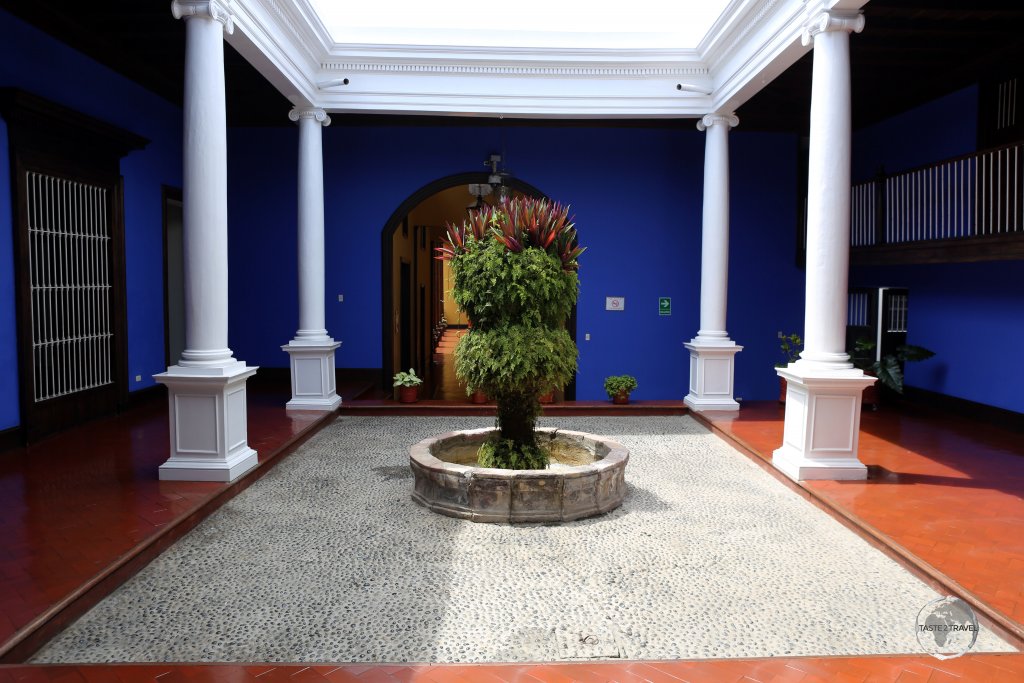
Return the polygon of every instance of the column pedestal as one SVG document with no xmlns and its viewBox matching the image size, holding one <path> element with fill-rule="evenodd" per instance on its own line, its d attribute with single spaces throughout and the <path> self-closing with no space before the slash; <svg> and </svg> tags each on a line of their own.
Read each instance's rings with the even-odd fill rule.
<svg viewBox="0 0 1024 683">
<path fill-rule="evenodd" d="M 257 465 L 257 453 L 247 445 L 247 417 L 246 380 L 259 369 L 237 361 L 222 367 L 171 366 L 166 372 L 155 375 L 154 380 L 168 387 L 171 447 L 170 458 L 158 468 L 160 480 L 231 482 Z"/>
<path fill-rule="evenodd" d="M 335 352 L 342 342 L 331 341 L 315 344 L 304 344 L 294 341 L 281 347 L 290 357 L 292 398 L 285 406 L 290 410 L 334 411 L 341 403 L 342 399 L 336 392 Z"/>
<path fill-rule="evenodd" d="M 715 410 L 720 411 L 739 411 L 739 403 L 733 399 L 734 377 L 734 356 L 744 348 L 731 341 L 715 342 L 703 342 L 696 339 L 683 345 L 690 351 L 690 380 L 689 393 L 683 401 L 692 410 L 698 412 Z"/>
<path fill-rule="evenodd" d="M 798 362 L 776 370 L 779 375 L 787 380 L 787 387 L 783 445 L 773 453 L 773 465 L 794 480 L 826 479 L 831 480 L 862 480 L 867 478 L 867 467 L 858 460 L 859 425 L 863 390 L 877 380 L 858 369 L 804 369 Z"/>
</svg>

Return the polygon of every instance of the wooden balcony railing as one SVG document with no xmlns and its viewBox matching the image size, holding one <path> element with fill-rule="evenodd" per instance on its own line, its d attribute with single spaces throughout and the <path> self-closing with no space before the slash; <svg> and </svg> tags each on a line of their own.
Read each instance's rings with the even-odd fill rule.
<svg viewBox="0 0 1024 683">
<path fill-rule="evenodd" d="M 957 157 L 901 173 L 854 185 L 851 197 L 851 257 L 854 264 L 870 264 L 996 260 L 1024 258 L 1024 142 Z"/>
</svg>

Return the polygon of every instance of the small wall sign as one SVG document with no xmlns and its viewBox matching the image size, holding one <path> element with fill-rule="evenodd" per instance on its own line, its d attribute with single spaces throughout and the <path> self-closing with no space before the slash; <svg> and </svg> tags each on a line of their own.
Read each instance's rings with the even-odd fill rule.
<svg viewBox="0 0 1024 683">
<path fill-rule="evenodd" d="M 659 297 L 659 316 L 671 316 L 671 297 Z"/>
<path fill-rule="evenodd" d="M 606 297 L 606 310 L 613 311 L 623 311 L 625 306 L 625 301 L 624 297 Z"/>
</svg>

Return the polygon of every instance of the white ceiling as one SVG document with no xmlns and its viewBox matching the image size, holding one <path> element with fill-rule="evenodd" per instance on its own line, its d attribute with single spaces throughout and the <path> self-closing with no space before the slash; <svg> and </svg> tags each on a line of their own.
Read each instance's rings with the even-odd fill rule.
<svg viewBox="0 0 1024 683">
<path fill-rule="evenodd" d="M 505 5 L 477 3 L 469 13 L 452 0 L 394 0 L 371 3 L 343 3 L 338 0 L 214 0 L 230 7 L 236 28 L 227 40 L 294 104 L 318 106 L 332 112 L 550 118 L 695 118 L 710 112 L 733 112 L 808 50 L 799 43 L 803 25 L 823 10 L 856 11 L 868 0 L 630 0 L 625 14 L 598 10 L 593 0 L 521 0 Z"/>
</svg>

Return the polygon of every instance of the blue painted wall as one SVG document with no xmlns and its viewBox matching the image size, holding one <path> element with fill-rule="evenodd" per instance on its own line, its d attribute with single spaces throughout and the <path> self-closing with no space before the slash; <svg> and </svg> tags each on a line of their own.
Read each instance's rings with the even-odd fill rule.
<svg viewBox="0 0 1024 683">
<path fill-rule="evenodd" d="M 125 179 L 125 236 L 127 289 L 129 389 L 136 390 L 153 384 L 151 374 L 164 371 L 161 184 L 181 186 L 181 109 L 8 14 L 0 9 L 0 86 L 18 87 L 151 139 L 146 148 L 122 159 L 121 171 Z M 17 376 L 13 328 L 14 314 L 13 276 L 11 267 L 12 221 L 9 191 L 7 137 L 4 127 L 0 160 L 0 298 L 0 429 L 18 425 Z M 142 375 L 142 382 L 134 382 L 135 375 Z"/>
<path fill-rule="evenodd" d="M 381 367 L 380 233 L 392 212 L 415 191 L 440 177 L 479 169 L 485 156 L 502 148 L 513 173 L 551 197 L 572 205 L 586 252 L 581 260 L 581 287 L 577 326 L 580 354 L 579 399 L 603 399 L 603 377 L 627 372 L 639 378 L 638 399 L 678 399 L 686 394 L 689 361 L 682 343 L 695 335 L 699 321 L 700 232 L 704 139 L 701 132 L 654 128 L 570 127 L 375 127 L 334 125 L 324 130 L 328 330 L 343 343 L 337 357 L 339 367 Z M 737 394 L 749 400 L 777 396 L 777 380 L 771 369 L 777 352 L 776 330 L 794 328 L 802 318 L 802 273 L 794 267 L 796 140 L 795 136 L 735 133 L 733 139 L 733 243 L 729 324 L 733 337 L 747 347 L 738 360 Z M 239 359 L 266 367 L 286 367 L 288 357 L 278 348 L 293 336 L 296 326 L 295 174 L 297 133 L 293 128 L 232 130 L 230 134 L 231 344 Z M 604 311 L 605 296 L 626 296 L 624 312 Z M 658 316 L 659 296 L 673 297 L 672 316 Z M 761 170 L 768 159 L 774 166 L 770 175 Z"/>
<path fill-rule="evenodd" d="M 773 366 L 782 359 L 777 332 L 803 334 L 805 279 L 804 271 L 795 267 L 797 230 L 797 165 L 799 148 L 797 135 L 768 135 L 737 130 L 730 133 L 731 150 L 730 263 L 729 304 L 727 326 L 731 338 L 745 348 L 736 357 L 735 396 L 746 400 L 777 399 L 779 391 L 779 380 Z"/>
<path fill-rule="evenodd" d="M 909 287 L 908 324 L 908 343 L 924 346 L 936 352 L 936 356 L 928 361 L 906 364 L 907 385 L 1024 413 L 1024 394 L 1020 386 L 1024 376 L 1024 356 L 1018 350 L 1024 334 L 1024 261 L 997 262 L 865 268 L 856 269 L 853 285 Z"/>
<path fill-rule="evenodd" d="M 887 174 L 897 173 L 937 161 L 969 153 L 975 151 L 977 142 L 978 86 L 973 85 L 854 132 L 852 170 L 854 183 L 871 180 L 883 165 Z"/>
<path fill-rule="evenodd" d="M 297 126 L 276 128 L 241 128 L 229 130 L 228 209 L 229 235 L 229 345 L 235 356 L 250 365 L 265 367 L 288 367 L 288 355 L 279 348 L 292 339 L 298 327 L 297 260 Z M 338 356 L 338 367 L 345 367 L 343 354 L 353 334 L 342 337 L 328 320 L 328 329 L 336 339 L 347 339 Z M 328 273 L 335 268 L 333 255 L 326 258 Z"/>
</svg>

